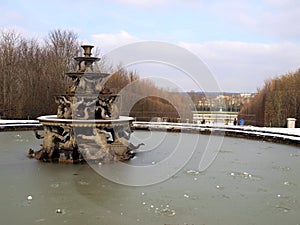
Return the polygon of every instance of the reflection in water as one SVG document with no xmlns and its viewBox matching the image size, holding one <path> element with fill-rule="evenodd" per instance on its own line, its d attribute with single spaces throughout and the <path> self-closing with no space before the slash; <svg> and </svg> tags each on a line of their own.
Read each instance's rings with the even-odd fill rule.
<svg viewBox="0 0 300 225">
<path fill-rule="evenodd" d="M 157 184 L 144 187 L 133 187 L 116 184 L 100 176 L 86 164 L 78 165 L 70 165 L 43 163 L 26 158 L 26 153 L 29 148 L 38 149 L 40 144 L 34 137 L 33 132 L 7 132 L 0 134 L 1 147 L 0 152 L 1 199 L 0 210 L 1 224 L 121 224 L 212 224 L 299 224 L 300 198 L 300 176 L 299 149 L 291 146 L 241 139 L 225 138 L 220 151 L 216 159 L 208 169 L 202 172 L 198 170 L 199 161 L 201 154 L 196 151 L 187 165 L 166 181 Z M 148 152 L 146 148 L 130 163 L 138 165 L 154 162 L 159 162 L 168 154 L 164 150 L 155 145 L 154 140 L 143 132 L 134 132 L 135 139 L 142 139 L 145 135 L 153 145 L 153 150 Z M 199 136 L 199 149 L 206 140 L 207 136 L 189 134 L 191 138 Z M 165 134 L 170 136 L 176 138 L 176 134 Z"/>
</svg>

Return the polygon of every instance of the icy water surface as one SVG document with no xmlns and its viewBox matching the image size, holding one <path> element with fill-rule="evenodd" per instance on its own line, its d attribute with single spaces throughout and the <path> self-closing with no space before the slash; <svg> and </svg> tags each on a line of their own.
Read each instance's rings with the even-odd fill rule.
<svg viewBox="0 0 300 225">
<path fill-rule="evenodd" d="M 40 141 L 35 139 L 33 132 L 1 132 L 0 137 L 0 175 L 1 179 L 0 192 L 0 224 L 60 224 L 85 225 L 101 224 L 130 225 L 134 224 L 161 225 L 218 225 L 246 225 L 250 224 L 265 225 L 281 225 L 285 224 L 294 225 L 300 224 L 300 149 L 295 147 L 245 139 L 225 138 L 216 158 L 208 169 L 203 172 L 198 172 L 198 166 L 201 153 L 195 152 L 188 164 L 168 180 L 156 184 L 143 187 L 134 187 L 117 184 L 106 179 L 99 175 L 86 164 L 78 165 L 67 165 L 47 163 L 42 163 L 26 157 L 26 153 L 29 148 L 39 149 Z M 175 133 L 166 134 L 154 132 L 150 135 L 146 132 L 135 131 L 133 140 L 144 140 L 146 145 L 137 156 L 129 164 L 140 166 L 144 164 L 156 164 L 175 147 L 171 144 L 178 141 L 179 134 Z M 207 141 L 208 136 L 192 134 L 185 134 L 180 137 L 187 140 L 186 149 L 190 140 L 199 139 L 196 148 L 201 150 Z M 162 149 L 156 141 L 165 134 L 170 147 L 163 145 Z"/>
</svg>

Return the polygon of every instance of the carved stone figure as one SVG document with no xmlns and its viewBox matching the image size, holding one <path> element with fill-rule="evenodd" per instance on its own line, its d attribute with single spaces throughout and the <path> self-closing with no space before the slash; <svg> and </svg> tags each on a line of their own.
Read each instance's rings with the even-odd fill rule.
<svg viewBox="0 0 300 225">
<path fill-rule="evenodd" d="M 109 153 L 109 149 L 110 150 L 108 145 L 107 140 L 110 136 L 105 132 L 104 132 L 98 128 L 95 128 L 94 131 L 94 135 L 90 136 L 84 135 L 83 134 L 79 134 L 78 137 L 79 137 L 86 140 L 92 140 L 99 146 L 105 150 L 105 152 Z"/>
<path fill-rule="evenodd" d="M 98 101 L 97 97 L 96 99 L 92 100 L 89 102 L 85 102 L 84 105 L 84 117 L 83 115 L 82 119 L 91 119 L 89 118 L 98 119 L 96 118 L 95 117 L 96 104 Z"/>
<path fill-rule="evenodd" d="M 63 142 L 59 142 L 58 148 L 59 146 L 59 151 L 60 155 L 62 155 L 63 155 L 64 160 L 78 161 L 80 156 L 80 154 L 75 136 L 72 128 L 65 128 L 65 141 Z M 60 156 L 60 161 L 62 157 Z"/>
<path fill-rule="evenodd" d="M 57 97 L 56 96 L 55 101 L 58 105 L 57 112 L 57 117 L 60 118 L 64 118 L 64 111 L 65 107 L 64 102 L 61 97 Z"/>
<path fill-rule="evenodd" d="M 118 119 L 119 117 L 119 110 L 117 106 L 114 102 L 114 99 L 110 99 L 108 105 L 107 109 L 108 111 L 108 117 L 111 119 Z"/>
<path fill-rule="evenodd" d="M 141 143 L 137 145 L 133 145 L 133 144 L 129 142 L 129 138 L 130 134 L 128 134 L 122 129 L 120 130 L 118 131 L 120 132 L 116 132 L 115 135 L 115 141 L 116 143 L 120 143 L 125 146 L 127 146 L 127 151 L 135 150 L 139 148 L 141 146 L 145 144 L 143 143 Z"/>
<path fill-rule="evenodd" d="M 39 153 L 35 153 L 35 158 L 40 159 L 38 160 L 43 160 L 48 161 L 60 157 L 57 155 L 58 153 L 59 142 L 61 142 L 65 141 L 65 138 L 61 135 L 55 132 L 53 132 L 50 126 L 44 126 L 44 132 L 43 134 L 39 134 L 36 129 L 34 131 L 36 138 L 40 139 L 44 139 L 43 141 L 42 148 Z M 56 152 L 56 156 L 55 154 Z"/>
<path fill-rule="evenodd" d="M 78 148 L 75 136 L 74 137 L 74 133 L 72 129 L 69 129 L 68 136 L 69 137 L 65 138 L 65 141 L 63 142 L 59 142 L 59 148 L 66 150 L 71 150 L 71 151 L 75 150 L 79 149 Z"/>
<path fill-rule="evenodd" d="M 80 81 L 80 77 L 72 77 L 73 84 L 67 89 L 66 94 L 74 94 L 77 88 Z"/>
<path fill-rule="evenodd" d="M 65 96 L 62 96 L 62 98 L 64 102 L 64 111 L 63 118 L 67 119 L 71 119 L 72 117 L 72 110 L 73 112 L 72 106 L 72 102 L 68 100 L 67 100 Z"/>
</svg>

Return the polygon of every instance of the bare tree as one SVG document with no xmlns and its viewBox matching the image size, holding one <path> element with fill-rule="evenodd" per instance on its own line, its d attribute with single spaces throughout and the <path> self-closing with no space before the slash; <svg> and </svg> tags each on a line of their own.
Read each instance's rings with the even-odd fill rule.
<svg viewBox="0 0 300 225">
<path fill-rule="evenodd" d="M 252 125 L 269 126 L 277 126 L 281 127 L 286 126 L 286 120 L 289 116 L 297 119 L 297 126 L 300 126 L 300 104 L 299 106 L 300 98 L 300 93 L 299 89 L 300 81 L 300 69 L 294 73 L 289 73 L 276 78 L 275 79 L 266 81 L 263 88 L 259 91 L 255 98 L 248 104 L 244 106 L 240 113 L 240 114 L 251 113 L 257 115 L 257 123 Z"/>
<path fill-rule="evenodd" d="M 9 118 L 34 118 L 41 114 L 55 112 L 55 104 L 53 96 L 67 87 L 67 80 L 64 74 L 68 68 L 72 65 L 72 58 L 78 54 L 80 48 L 77 39 L 77 35 L 70 31 L 66 31 L 56 30 L 49 33 L 49 40 L 45 40 L 44 45 L 40 45 L 36 40 L 32 39 L 26 40 L 14 31 L 2 31 L 0 34 L 0 79 L 1 77 L 0 88 L 1 96 L 0 109 L 3 115 Z"/>
</svg>

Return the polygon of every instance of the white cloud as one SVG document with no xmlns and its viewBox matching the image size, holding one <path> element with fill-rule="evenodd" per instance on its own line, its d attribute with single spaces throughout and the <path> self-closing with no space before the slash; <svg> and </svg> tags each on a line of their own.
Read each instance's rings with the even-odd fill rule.
<svg viewBox="0 0 300 225">
<path fill-rule="evenodd" d="M 276 76 L 296 71 L 300 66 L 300 46 L 289 42 L 268 44 L 262 43 L 252 43 L 233 41 L 215 41 L 213 42 L 196 43 L 180 42 L 177 45 L 186 49 L 187 49 L 196 55 L 205 63 L 206 63 L 213 73 L 222 90 L 227 91 L 252 92 L 258 88 L 263 86 L 265 80 Z M 117 33 L 101 34 L 93 35 L 94 44 L 100 48 L 105 54 L 118 47 L 136 42 L 142 41 L 142 39 L 131 34 L 125 31 L 121 31 Z"/>
<path fill-rule="evenodd" d="M 137 6 L 147 7 L 152 6 L 150 7 L 162 4 L 167 1 L 165 0 L 115 0 L 115 1 L 125 4 L 136 6 Z"/>
<path fill-rule="evenodd" d="M 203 60 L 207 64 L 214 74 L 221 87 L 225 91 L 255 91 L 257 87 L 261 87 L 266 79 L 291 72 L 293 72 L 300 67 L 300 46 L 290 43 L 267 44 L 259 43 L 233 42 L 224 42 L 207 42 L 202 44 L 196 43 L 180 43 L 179 45 L 193 52 Z"/>
<path fill-rule="evenodd" d="M 0 22 L 1 24 L 10 23 L 17 20 L 22 19 L 22 18 L 19 12 L 18 12 L 14 10 L 10 10 L 8 11 L 3 11 L 1 16 L 0 18 Z"/>
<path fill-rule="evenodd" d="M 123 45 L 128 44 L 139 41 L 140 39 L 137 37 L 131 35 L 127 32 L 122 30 L 117 33 L 108 33 L 98 34 L 92 35 L 92 39 L 95 45 L 96 46 L 97 46 L 105 53 L 115 48 L 119 47 Z"/>
<path fill-rule="evenodd" d="M 8 27 L 0 28 L 0 32 L 13 32 L 18 35 L 19 35 L 23 38 L 28 39 L 33 39 L 40 43 L 43 43 L 45 36 L 45 34 L 40 32 L 37 32 L 25 29 L 24 27 L 18 26 L 6 26 Z"/>
<path fill-rule="evenodd" d="M 280 7 L 280 8 L 284 7 L 288 7 L 288 8 L 292 6 L 293 5 L 299 1 L 297 0 L 264 0 L 262 1 L 266 3 L 264 4 L 268 4 L 269 6 L 276 7 Z"/>
<path fill-rule="evenodd" d="M 300 35 L 300 25 L 298 22 L 300 19 L 300 5 L 298 0 L 264 0 L 259 4 L 249 1 L 244 1 L 228 0 L 226 1 L 218 1 L 207 5 L 208 10 L 213 14 L 224 19 L 224 22 L 234 26 L 237 29 L 244 32 L 267 37 L 278 40 L 297 39 Z"/>
</svg>

